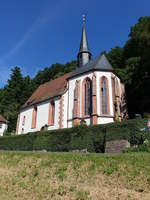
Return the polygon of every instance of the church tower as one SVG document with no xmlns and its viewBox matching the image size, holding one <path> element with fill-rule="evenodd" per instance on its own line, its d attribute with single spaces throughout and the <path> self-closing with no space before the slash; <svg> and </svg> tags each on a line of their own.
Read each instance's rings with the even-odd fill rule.
<svg viewBox="0 0 150 200">
<path fill-rule="evenodd" d="M 79 52 L 77 57 L 78 59 L 78 67 L 81 67 L 87 63 L 88 63 L 91 58 L 91 53 L 89 49 L 88 44 L 86 33 L 85 26 L 85 17 L 83 14 L 83 23 L 82 32 L 80 46 Z"/>
</svg>

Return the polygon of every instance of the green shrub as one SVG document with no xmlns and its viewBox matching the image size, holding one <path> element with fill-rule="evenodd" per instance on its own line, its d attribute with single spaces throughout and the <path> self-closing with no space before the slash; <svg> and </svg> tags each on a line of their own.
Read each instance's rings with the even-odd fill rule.
<svg viewBox="0 0 150 200">
<path fill-rule="evenodd" d="M 106 131 L 105 126 L 97 125 L 92 126 L 90 127 L 92 140 L 93 142 L 93 146 L 94 152 L 99 153 L 104 153 L 105 149 L 106 135 Z"/>
<path fill-rule="evenodd" d="M 150 141 L 150 131 L 144 131 L 142 134 L 143 141 L 147 140 Z"/>
<path fill-rule="evenodd" d="M 82 126 L 78 126 L 74 127 L 73 132 L 72 134 L 71 132 L 70 148 L 70 150 L 74 150 L 78 149 L 79 150 L 86 149 L 90 152 L 94 152 L 93 145 L 92 137 L 92 133 L 89 127 L 85 125 L 80 125 Z"/>
<path fill-rule="evenodd" d="M 150 152 L 150 142 L 147 142 L 142 144 L 137 147 L 132 147 L 125 150 L 125 153 L 140 152 Z"/>
<path fill-rule="evenodd" d="M 64 151 L 65 152 L 77 150 L 87 149 L 88 152 L 92 152 L 103 153 L 104 151 L 106 141 L 115 140 L 125 139 L 131 142 L 132 145 L 138 145 L 142 143 L 146 139 L 150 137 L 147 133 L 143 134 L 140 130 L 141 127 L 142 129 L 145 123 L 143 119 L 134 119 L 132 120 L 127 120 L 121 123 L 120 122 L 103 125 L 98 125 L 90 126 L 82 125 L 71 128 L 49 131 L 30 133 L 24 135 L 12 136 L 5 136 L 0 138 L 0 150 L 21 150 L 25 151 L 40 150 L 44 150 L 56 152 Z"/>
<path fill-rule="evenodd" d="M 110 124 L 106 125 L 106 141 L 117 140 L 124 139 L 129 141 L 130 139 L 130 128 L 129 130 L 127 126 L 123 126 L 122 124 L 117 122 L 118 123 L 112 124 Z"/>
<path fill-rule="evenodd" d="M 143 143 L 142 134 L 140 130 L 140 129 L 144 127 L 144 120 L 141 118 L 137 119 L 135 119 L 124 121 L 122 124 L 122 126 L 127 127 L 128 127 L 128 128 L 130 132 L 130 136 L 129 136 L 131 145 L 138 145 Z"/>
</svg>

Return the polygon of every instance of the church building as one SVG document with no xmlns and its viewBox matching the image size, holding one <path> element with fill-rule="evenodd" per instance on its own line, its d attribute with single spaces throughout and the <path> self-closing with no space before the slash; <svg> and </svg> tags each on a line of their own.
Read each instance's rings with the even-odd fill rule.
<svg viewBox="0 0 150 200">
<path fill-rule="evenodd" d="M 77 57 L 78 64 L 75 70 L 60 77 L 39 86 L 32 95 L 22 107 L 18 116 L 17 126 L 16 130 L 17 134 L 24 134 L 29 132 L 33 132 L 42 130 L 45 128 L 49 130 L 68 128 L 84 123 L 88 125 L 102 124 L 111 123 L 115 121 L 121 121 L 127 117 L 127 112 L 125 96 L 125 89 L 119 78 L 115 73 L 110 63 L 105 55 L 100 55 L 95 58 L 92 58 L 92 54 L 89 48 L 88 43 L 85 27 L 85 19 L 83 19 L 83 23 L 81 39 L 79 51 Z"/>
</svg>

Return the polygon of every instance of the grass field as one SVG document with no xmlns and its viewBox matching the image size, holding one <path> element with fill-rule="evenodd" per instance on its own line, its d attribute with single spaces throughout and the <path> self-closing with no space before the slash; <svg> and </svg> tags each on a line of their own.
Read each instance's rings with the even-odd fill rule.
<svg viewBox="0 0 150 200">
<path fill-rule="evenodd" d="M 64 153 L 26 152 L 0 152 L 0 200 L 50 200 L 52 199 L 57 200 L 61 199 L 68 200 L 86 200 L 90 199 L 95 200 L 114 200 L 141 199 L 150 200 L 150 154 L 143 153 L 115 155 L 93 154 Z"/>
</svg>

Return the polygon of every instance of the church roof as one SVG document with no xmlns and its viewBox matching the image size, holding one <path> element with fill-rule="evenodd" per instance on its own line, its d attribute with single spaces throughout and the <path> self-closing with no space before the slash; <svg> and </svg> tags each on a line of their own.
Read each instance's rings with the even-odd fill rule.
<svg viewBox="0 0 150 200">
<path fill-rule="evenodd" d="M 39 86 L 32 95 L 27 101 L 22 108 L 23 108 L 39 103 L 47 100 L 53 97 L 59 96 L 59 95 L 63 94 L 67 87 L 67 79 L 70 77 L 71 73 L 68 73 L 60 77 L 45 83 Z"/>
<path fill-rule="evenodd" d="M 7 123 L 8 123 L 6 119 L 1 115 L 0 116 L 0 122 Z"/>
<path fill-rule="evenodd" d="M 94 59 L 92 59 L 86 64 L 80 68 L 78 67 L 73 71 L 71 77 L 69 78 L 85 73 L 93 70 L 106 71 L 113 71 L 113 69 L 110 63 L 104 54 L 98 56 Z"/>
</svg>

